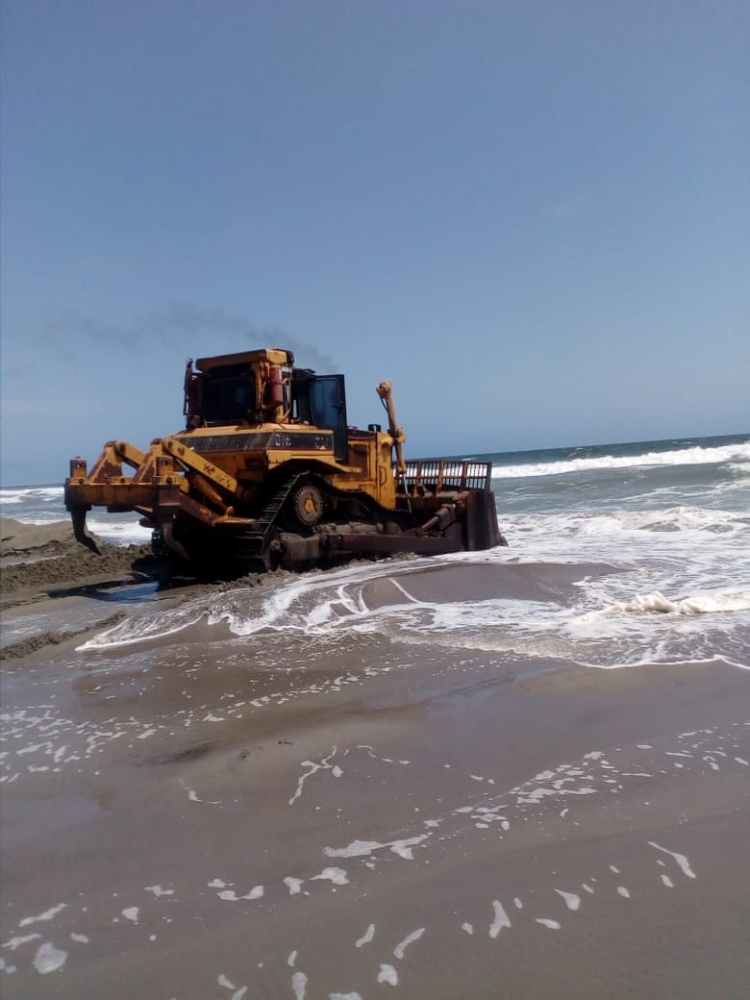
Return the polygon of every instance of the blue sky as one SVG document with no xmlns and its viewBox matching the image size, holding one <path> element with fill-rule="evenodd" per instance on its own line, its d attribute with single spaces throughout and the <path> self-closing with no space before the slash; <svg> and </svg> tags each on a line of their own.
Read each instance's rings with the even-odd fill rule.
<svg viewBox="0 0 750 1000">
<path fill-rule="evenodd" d="M 374 385 L 390 377 L 411 457 L 750 431 L 750 5 L 740 0 L 493 2 L 166 0 L 2 0 L 2 380 L 1 475 L 4 485 L 59 481 L 76 452 L 92 461 L 108 438 L 123 437 L 140 446 L 181 427 L 182 375 L 185 358 L 262 346 L 291 346 L 302 365 L 346 373 L 350 422 L 362 425 L 382 418 Z"/>
</svg>

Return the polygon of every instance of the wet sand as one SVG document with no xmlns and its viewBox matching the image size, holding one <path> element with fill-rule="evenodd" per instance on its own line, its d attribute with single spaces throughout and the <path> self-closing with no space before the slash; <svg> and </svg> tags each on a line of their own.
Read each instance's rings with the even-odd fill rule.
<svg viewBox="0 0 750 1000">
<path fill-rule="evenodd" d="M 109 586 L 138 579 L 162 579 L 165 574 L 165 566 L 151 555 L 149 546 L 118 546 L 104 543 L 92 535 L 100 550 L 98 554 L 88 550 L 76 542 L 69 522 L 58 522 L 42 525 L 26 524 L 11 518 L 0 517 L 0 608 L 4 609 L 34 602 L 46 597 L 61 596 L 66 592 L 77 592 L 86 587 L 104 590 Z"/>
<path fill-rule="evenodd" d="M 182 638 L 106 650 L 75 652 L 80 636 L 45 645 L 6 662 L 3 681 L 1 991 L 7 998 L 299 998 L 628 997 L 741 997 L 750 977 L 750 674 L 719 662 L 603 671 L 551 660 L 507 662 L 479 650 L 401 644 L 375 635 L 331 644 L 258 634 L 243 639 L 199 624 Z M 138 580 L 5 608 L 4 627 L 102 628 L 99 619 L 134 608 L 165 608 L 185 597 Z M 482 595 L 477 573 L 462 584 Z M 424 574 L 424 588 L 440 586 L 434 574 Z"/>
</svg>

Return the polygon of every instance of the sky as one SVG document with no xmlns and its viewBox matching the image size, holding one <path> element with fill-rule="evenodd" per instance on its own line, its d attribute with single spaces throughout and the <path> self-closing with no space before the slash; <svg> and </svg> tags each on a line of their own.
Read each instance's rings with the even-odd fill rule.
<svg viewBox="0 0 750 1000">
<path fill-rule="evenodd" d="M 750 7 L 744 0 L 429 0 L 127 0 L 2 0 L 0 195 L 0 483 L 11 486 L 62 481 L 76 453 L 93 462 L 105 441 L 122 437 L 138 446 L 182 428 L 182 382 L 185 359 L 268 346 L 292 348 L 300 365 L 347 375 L 348 422 L 361 426 L 384 419 L 374 386 L 389 378 L 411 458 L 747 432 L 750 428 Z"/>
</svg>

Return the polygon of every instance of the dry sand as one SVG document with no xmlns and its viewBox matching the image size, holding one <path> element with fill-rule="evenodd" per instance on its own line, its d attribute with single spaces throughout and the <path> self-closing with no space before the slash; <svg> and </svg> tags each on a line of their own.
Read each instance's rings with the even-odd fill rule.
<svg viewBox="0 0 750 1000">
<path fill-rule="evenodd" d="M 594 672 L 551 661 L 499 663 L 486 653 L 433 646 L 397 648 L 375 636 L 337 648 L 301 643 L 295 659 L 291 640 L 258 635 L 244 640 L 199 625 L 182 639 L 97 653 L 75 652 L 75 637 L 7 661 L 3 687 L 2 930 L 0 989 L 6 998 L 120 998 L 347 1000 L 382 998 L 737 998 L 746 996 L 750 973 L 750 709 L 747 673 L 719 663 Z M 32 629 L 64 620 L 70 630 L 88 629 L 131 599 L 163 610 L 183 595 L 151 592 L 141 583 L 76 591 L 77 579 L 61 594 L 4 611 L 5 624 Z"/>
</svg>

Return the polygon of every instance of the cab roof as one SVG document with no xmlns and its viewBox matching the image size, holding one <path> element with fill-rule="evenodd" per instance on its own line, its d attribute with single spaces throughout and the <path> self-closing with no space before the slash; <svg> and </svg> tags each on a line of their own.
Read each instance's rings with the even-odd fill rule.
<svg viewBox="0 0 750 1000">
<path fill-rule="evenodd" d="M 197 359 L 195 363 L 197 370 L 205 372 L 215 368 L 243 364 L 250 365 L 262 361 L 277 365 L 294 364 L 294 356 L 291 351 L 275 348 L 277 349 L 262 349 L 218 356 Z"/>
</svg>

